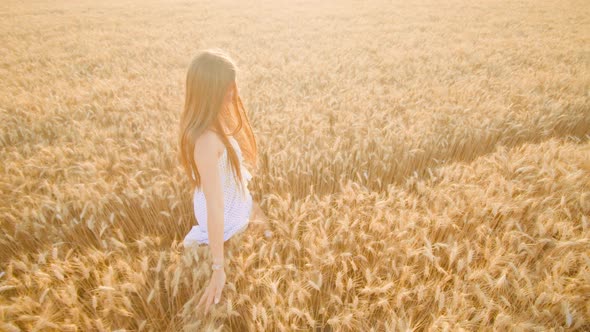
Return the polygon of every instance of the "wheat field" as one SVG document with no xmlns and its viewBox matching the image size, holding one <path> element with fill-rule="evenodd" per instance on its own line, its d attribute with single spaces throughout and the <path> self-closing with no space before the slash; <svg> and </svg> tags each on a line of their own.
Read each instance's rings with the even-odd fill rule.
<svg viewBox="0 0 590 332">
<path fill-rule="evenodd" d="M 241 1 L 10 1 L 2 1 L 0 27 L 0 168 L 0 331 L 577 331 L 590 330 L 590 6 L 587 1 Z M 255 227 L 226 241 L 227 280 L 220 303 L 205 317 L 194 310 L 211 274 L 209 247 L 183 248 L 180 241 L 195 222 L 188 182 L 177 161 L 176 131 L 183 103 L 185 71 L 196 51 L 209 46 L 226 49 L 239 66 L 238 85 L 257 140 L 261 168 L 248 187 L 264 212 L 273 235 L 268 239 Z"/>
</svg>

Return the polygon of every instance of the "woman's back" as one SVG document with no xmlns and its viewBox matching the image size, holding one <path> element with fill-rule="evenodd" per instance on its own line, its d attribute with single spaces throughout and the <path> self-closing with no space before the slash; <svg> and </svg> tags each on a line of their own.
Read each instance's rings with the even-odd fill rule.
<svg viewBox="0 0 590 332">
<path fill-rule="evenodd" d="M 227 150 L 226 148 L 218 161 L 218 168 L 220 172 L 224 204 L 224 241 L 226 241 L 237 232 L 247 227 L 252 209 L 252 198 L 247 188 L 247 185 L 252 177 L 249 171 L 244 166 L 242 153 L 239 145 L 233 136 L 228 136 L 238 156 L 239 161 L 244 183 L 244 192 L 241 192 L 239 187 L 228 165 L 227 158 Z M 195 189 L 193 196 L 193 202 L 195 217 L 197 221 L 198 225 L 194 226 L 184 238 L 184 246 L 195 244 L 209 244 L 207 229 L 207 207 L 205 195 L 202 190 Z"/>
</svg>

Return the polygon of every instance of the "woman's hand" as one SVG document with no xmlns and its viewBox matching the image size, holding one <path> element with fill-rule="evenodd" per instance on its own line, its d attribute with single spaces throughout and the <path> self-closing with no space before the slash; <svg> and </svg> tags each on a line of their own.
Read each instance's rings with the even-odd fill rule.
<svg viewBox="0 0 590 332">
<path fill-rule="evenodd" d="M 215 298 L 215 304 L 219 303 L 221 297 L 221 293 L 225 285 L 226 279 L 226 275 L 224 269 L 221 269 L 213 271 L 209 284 L 202 296 L 197 306 L 197 310 L 201 305 L 205 304 L 205 309 L 204 314 L 207 314 L 209 311 L 209 307 Z"/>
</svg>

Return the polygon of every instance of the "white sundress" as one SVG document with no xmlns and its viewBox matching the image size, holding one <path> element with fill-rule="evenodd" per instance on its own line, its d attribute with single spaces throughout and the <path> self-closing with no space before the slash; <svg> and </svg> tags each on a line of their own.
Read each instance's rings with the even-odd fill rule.
<svg viewBox="0 0 590 332">
<path fill-rule="evenodd" d="M 223 153 L 218 162 L 222 182 L 224 203 L 224 229 L 223 242 L 227 241 L 233 235 L 247 227 L 252 209 L 252 197 L 247 186 L 252 176 L 243 164 L 243 158 L 241 150 L 238 143 L 233 136 L 229 136 L 230 141 L 234 148 L 238 156 L 244 183 L 245 195 L 241 193 L 239 188 L 227 163 L 227 148 Z M 196 244 L 209 244 L 207 228 L 207 208 L 205 194 L 196 188 L 193 197 L 193 203 L 195 216 L 197 220 L 197 225 L 193 226 L 183 241 L 184 247 Z"/>
</svg>

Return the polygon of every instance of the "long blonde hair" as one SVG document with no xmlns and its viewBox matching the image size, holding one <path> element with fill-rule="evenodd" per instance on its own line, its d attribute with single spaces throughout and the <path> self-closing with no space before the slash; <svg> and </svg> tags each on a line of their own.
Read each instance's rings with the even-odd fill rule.
<svg viewBox="0 0 590 332">
<path fill-rule="evenodd" d="M 243 189 L 242 175 L 237 154 L 230 142 L 224 128 L 234 128 L 229 135 L 233 136 L 239 144 L 245 163 L 249 164 L 253 176 L 257 165 L 257 147 L 250 123 L 238 92 L 236 81 L 237 67 L 229 55 L 222 50 L 217 48 L 201 50 L 194 58 L 189 66 L 186 78 L 186 90 L 184 108 L 180 121 L 178 143 L 179 141 L 179 160 L 190 180 L 192 191 L 201 187 L 201 180 L 194 157 L 195 140 L 210 127 L 220 137 L 227 150 L 228 161 L 237 183 Z M 227 105 L 225 98 L 226 93 L 233 83 L 234 91 L 231 105 Z"/>
</svg>

